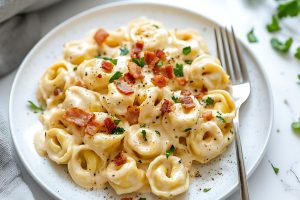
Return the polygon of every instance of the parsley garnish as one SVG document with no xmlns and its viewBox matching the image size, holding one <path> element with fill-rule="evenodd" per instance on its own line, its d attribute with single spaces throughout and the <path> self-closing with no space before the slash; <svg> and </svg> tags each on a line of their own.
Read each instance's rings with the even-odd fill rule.
<svg viewBox="0 0 300 200">
<path fill-rule="evenodd" d="M 186 46 L 188 47 L 184 47 L 182 50 L 182 52 L 184 55 L 188 55 L 191 51 L 191 47 L 190 46 Z"/>
<path fill-rule="evenodd" d="M 279 168 L 276 167 L 270 162 L 271 165 L 275 174 L 277 175 L 279 172 Z"/>
<path fill-rule="evenodd" d="M 180 102 L 178 97 L 173 96 L 171 97 L 175 104 L 176 103 L 182 103 Z"/>
<path fill-rule="evenodd" d="M 94 57 L 98 59 L 102 57 L 99 55 Z"/>
<path fill-rule="evenodd" d="M 204 187 L 203 192 L 205 192 L 205 193 L 210 191 L 212 189 L 210 188 L 205 188 Z"/>
<path fill-rule="evenodd" d="M 144 131 L 143 129 L 141 133 L 144 140 L 145 141 L 147 141 L 146 133 L 145 129 Z"/>
<path fill-rule="evenodd" d="M 77 69 L 77 67 L 75 67 L 74 66 L 73 71 L 76 71 Z"/>
<path fill-rule="evenodd" d="M 269 32 L 276 32 L 281 30 L 281 28 L 279 24 L 278 19 L 275 15 L 274 17 L 273 15 L 271 24 L 268 24 L 266 27 Z"/>
<path fill-rule="evenodd" d="M 143 67 L 144 67 L 145 63 L 144 57 L 140 58 L 132 58 L 132 61 L 138 65 L 138 66 Z"/>
<path fill-rule="evenodd" d="M 146 200 L 146 198 L 139 198 L 139 200 Z"/>
<path fill-rule="evenodd" d="M 300 1 L 298 0 L 292 0 L 283 3 L 279 5 L 277 9 L 278 15 L 279 18 L 283 18 L 288 16 L 292 17 L 297 16 L 300 12 Z"/>
<path fill-rule="evenodd" d="M 114 124 L 117 125 L 122 121 L 118 119 L 119 120 L 114 120 Z"/>
<path fill-rule="evenodd" d="M 217 113 L 216 118 L 217 118 L 224 123 L 226 123 L 225 119 L 220 115 L 222 115 L 218 110 Z"/>
<path fill-rule="evenodd" d="M 186 132 L 187 132 L 193 129 L 191 128 L 187 128 L 183 131 Z"/>
<path fill-rule="evenodd" d="M 155 129 L 155 133 L 160 136 L 161 136 L 160 132 L 156 130 Z"/>
<path fill-rule="evenodd" d="M 116 127 L 112 132 L 113 135 L 120 135 L 124 133 L 125 131 L 125 129 L 121 127 Z"/>
<path fill-rule="evenodd" d="M 293 122 L 291 125 L 292 128 L 294 132 L 300 133 L 300 121 L 296 122 Z M 299 81 L 300 79 L 300 75 L 298 75 Z"/>
<path fill-rule="evenodd" d="M 123 56 L 127 55 L 129 52 L 129 50 L 125 47 L 121 48 L 120 49 L 120 55 Z"/>
<path fill-rule="evenodd" d="M 158 68 L 159 67 L 163 66 L 163 61 L 159 61 L 157 64 Z"/>
<path fill-rule="evenodd" d="M 250 43 L 254 43 L 258 42 L 258 40 L 254 33 L 254 28 L 253 28 L 248 32 L 247 36 L 248 40 Z"/>
<path fill-rule="evenodd" d="M 103 57 L 104 60 L 108 60 L 109 61 L 115 65 L 117 65 L 118 59 L 109 58 L 107 57 Z"/>
<path fill-rule="evenodd" d="M 284 43 L 280 41 L 276 38 L 272 38 L 271 40 L 271 44 L 274 49 L 283 53 L 287 53 L 289 50 L 293 42 L 293 40 L 294 39 L 290 38 L 284 42 Z"/>
<path fill-rule="evenodd" d="M 167 160 L 169 156 L 174 153 L 175 149 L 176 148 L 172 145 L 168 151 L 167 150 L 166 154 Z"/>
<path fill-rule="evenodd" d="M 206 104 L 206 106 L 214 104 L 214 100 L 210 97 L 208 97 L 202 101 Z"/>
<path fill-rule="evenodd" d="M 300 59 L 300 45 L 296 50 L 296 52 L 294 56 L 299 59 Z"/>
<path fill-rule="evenodd" d="M 176 66 L 173 70 L 174 73 L 176 77 L 183 77 L 184 76 L 183 73 L 183 65 L 181 64 L 176 64 Z"/>
<path fill-rule="evenodd" d="M 34 103 L 32 101 L 28 101 L 30 109 L 35 113 L 36 113 L 44 111 L 44 108 L 42 106 L 38 106 Z"/>
<path fill-rule="evenodd" d="M 188 65 L 192 64 L 193 60 L 186 60 L 184 61 L 186 64 L 190 64 Z"/>
<path fill-rule="evenodd" d="M 117 72 L 116 71 L 110 79 L 109 78 L 109 83 L 115 82 L 113 81 L 118 79 L 122 76 L 122 72 L 118 71 Z"/>
<path fill-rule="evenodd" d="M 146 126 L 146 124 L 142 124 L 141 123 L 140 128 L 145 128 Z"/>
<path fill-rule="evenodd" d="M 153 25 L 154 27 L 158 29 L 160 27 L 158 25 L 154 24 Z"/>
</svg>

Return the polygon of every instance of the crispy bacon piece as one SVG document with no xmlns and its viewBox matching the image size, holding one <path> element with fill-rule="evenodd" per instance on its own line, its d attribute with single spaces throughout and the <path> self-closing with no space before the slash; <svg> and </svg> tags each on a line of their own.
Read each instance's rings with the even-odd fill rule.
<svg viewBox="0 0 300 200">
<path fill-rule="evenodd" d="M 102 74 L 98 74 L 97 76 L 98 78 L 102 78 Z"/>
<path fill-rule="evenodd" d="M 170 100 L 165 99 L 162 105 L 160 110 L 161 110 L 162 113 L 170 112 L 172 109 L 173 102 L 169 101 Z"/>
<path fill-rule="evenodd" d="M 199 99 L 203 99 L 201 98 L 207 93 L 200 92 L 196 94 L 195 93 L 194 97 L 199 100 Z"/>
<path fill-rule="evenodd" d="M 179 85 L 184 86 L 187 84 L 187 80 L 183 77 L 176 77 L 176 81 L 177 81 Z"/>
<path fill-rule="evenodd" d="M 121 152 L 114 158 L 114 162 L 116 166 L 120 166 L 126 163 L 127 161 L 127 157 L 123 154 L 125 153 Z"/>
<path fill-rule="evenodd" d="M 125 73 L 122 79 L 127 83 L 130 84 L 135 84 L 135 78 L 129 73 Z"/>
<path fill-rule="evenodd" d="M 95 115 L 93 113 L 89 113 L 81 109 L 74 107 L 68 109 L 63 116 L 63 118 L 67 120 L 67 121 L 72 123 L 78 126 L 83 127 L 87 125 L 90 121 L 94 119 Z"/>
<path fill-rule="evenodd" d="M 140 54 L 143 49 L 144 45 L 144 42 L 142 41 L 137 41 L 132 50 L 131 55 L 132 58 L 140 58 Z"/>
<path fill-rule="evenodd" d="M 126 82 L 122 81 L 115 81 L 116 87 L 120 93 L 127 95 L 129 95 L 133 93 L 134 93 L 133 87 L 132 89 Z"/>
<path fill-rule="evenodd" d="M 202 115 L 203 118 L 207 121 L 209 121 L 213 119 L 213 115 L 211 111 L 205 111 Z"/>
<path fill-rule="evenodd" d="M 58 96 L 62 91 L 59 87 L 56 87 L 53 92 L 54 96 Z"/>
<path fill-rule="evenodd" d="M 155 75 L 151 80 L 154 85 L 160 87 L 160 88 L 165 87 L 168 83 L 168 81 L 166 77 L 162 75 Z"/>
<path fill-rule="evenodd" d="M 113 63 L 109 62 L 110 61 L 103 60 L 101 66 L 106 72 L 110 73 L 112 70 L 114 66 Z"/>
<path fill-rule="evenodd" d="M 111 118 L 107 117 L 108 118 L 105 118 L 104 122 L 104 126 L 105 126 L 109 134 L 110 133 L 111 134 L 116 127 L 117 127 L 114 122 Z"/>
<path fill-rule="evenodd" d="M 99 28 L 101 29 L 98 29 L 94 36 L 94 38 L 98 45 L 102 45 L 105 40 L 109 35 L 107 31 L 106 32 L 103 28 Z"/>
<path fill-rule="evenodd" d="M 195 107 L 195 103 L 194 103 L 192 98 L 189 96 L 182 96 L 184 97 L 180 97 L 180 99 L 179 99 L 182 104 L 183 108 L 187 109 L 191 109 Z"/>
<path fill-rule="evenodd" d="M 136 106 L 128 106 L 127 111 L 126 118 L 130 125 L 135 124 L 139 123 L 138 122 L 139 115 L 140 113 L 140 109 Z"/>
<path fill-rule="evenodd" d="M 162 49 L 157 49 L 155 52 L 155 54 L 160 60 L 165 61 L 166 60 L 166 56 L 164 52 L 165 51 L 160 50 Z"/>
<path fill-rule="evenodd" d="M 156 64 L 159 62 L 159 58 L 156 56 L 154 52 L 146 51 L 144 53 L 145 62 L 149 65 L 147 66 L 151 69 L 155 68 Z"/>
<path fill-rule="evenodd" d="M 173 66 L 171 65 L 167 65 L 163 67 L 162 70 L 163 75 L 168 78 L 171 79 L 174 77 L 173 70 Z"/>
<path fill-rule="evenodd" d="M 130 62 L 128 64 L 128 69 L 130 74 L 136 79 L 144 79 L 144 75 L 142 75 L 142 68 L 137 65 L 136 63 Z"/>
<path fill-rule="evenodd" d="M 183 89 L 182 91 L 181 89 L 181 95 L 186 96 L 188 96 L 192 94 L 189 90 L 187 90 Z"/>
<path fill-rule="evenodd" d="M 107 130 L 105 126 L 104 127 L 104 123 L 100 123 L 94 120 L 92 121 L 90 121 L 85 128 L 84 133 L 92 136 L 96 134 L 97 132 L 102 131 L 100 132 L 105 132 Z"/>
</svg>

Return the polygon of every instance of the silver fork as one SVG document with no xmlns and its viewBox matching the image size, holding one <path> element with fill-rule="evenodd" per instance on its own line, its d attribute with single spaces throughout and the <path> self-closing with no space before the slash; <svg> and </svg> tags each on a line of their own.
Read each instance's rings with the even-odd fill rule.
<svg viewBox="0 0 300 200">
<path fill-rule="evenodd" d="M 241 196 L 241 200 L 248 200 L 249 198 L 247 182 L 246 174 L 241 144 L 239 132 L 239 110 L 242 104 L 246 101 L 250 94 L 250 85 L 247 70 L 242 58 L 239 48 L 237 40 L 234 33 L 233 27 L 231 27 L 231 35 L 227 29 L 218 27 L 214 29 L 215 35 L 217 51 L 217 54 L 225 71 L 230 75 L 232 83 L 232 96 L 234 100 L 236 107 L 236 115 L 234 119 L 233 118 L 233 123 L 235 134 L 236 151 L 238 168 L 240 184 Z"/>
</svg>

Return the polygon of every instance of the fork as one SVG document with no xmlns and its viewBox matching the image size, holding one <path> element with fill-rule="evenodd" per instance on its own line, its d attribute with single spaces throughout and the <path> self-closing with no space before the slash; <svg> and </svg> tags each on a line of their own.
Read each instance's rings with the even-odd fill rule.
<svg viewBox="0 0 300 200">
<path fill-rule="evenodd" d="M 225 70 L 231 78 L 232 84 L 232 97 L 235 103 L 236 107 L 236 115 L 233 120 L 233 124 L 235 133 L 235 139 L 237 160 L 239 177 L 241 194 L 241 200 L 249 200 L 247 181 L 245 168 L 242 150 L 240 137 L 239 130 L 239 110 L 242 105 L 248 98 L 250 94 L 250 86 L 249 79 L 246 67 L 244 63 L 240 52 L 238 43 L 232 26 L 231 27 L 231 33 L 225 28 L 218 27 L 214 29 L 216 44 L 217 52 L 217 56 L 219 57 L 221 64 Z"/>
</svg>

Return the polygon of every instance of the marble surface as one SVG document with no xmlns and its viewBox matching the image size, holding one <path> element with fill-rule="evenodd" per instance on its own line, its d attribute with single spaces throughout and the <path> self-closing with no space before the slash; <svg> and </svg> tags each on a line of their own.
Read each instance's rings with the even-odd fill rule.
<svg viewBox="0 0 300 200">
<path fill-rule="evenodd" d="M 266 31 L 265 26 L 270 20 L 273 11 L 277 3 L 272 0 L 208 0 L 195 0 L 186 1 L 180 0 L 175 2 L 183 7 L 187 7 L 223 24 L 233 24 L 239 37 L 246 42 L 247 46 L 252 49 L 256 57 L 265 69 L 272 88 L 274 100 L 274 122 L 271 139 L 265 155 L 260 164 L 249 180 L 249 190 L 251 199 L 257 200 L 264 199 L 286 199 L 293 200 L 300 199 L 300 158 L 298 152 L 300 152 L 300 136 L 296 135 L 291 129 L 290 123 L 299 119 L 300 115 L 300 86 L 297 82 L 297 74 L 300 74 L 300 61 L 294 59 L 292 54 L 283 56 L 274 51 L 270 46 L 270 39 L 272 36 Z M 87 1 L 77 0 L 66 0 L 61 3 L 38 12 L 43 25 L 41 33 L 45 34 L 59 23 L 76 14 L 91 7 L 111 1 L 101 1 L 91 0 Z M 13 72 L 7 76 L 0 78 L 0 107 L 7 115 L 8 107 L 9 95 L 15 72 Z M 33 193 L 36 199 L 46 200 L 51 199 L 32 179 L 26 172 L 21 163 L 22 174 L 25 181 L 29 186 Z M 258 37 L 259 42 L 255 44 L 249 44 L 246 40 L 246 33 L 253 27 L 255 27 L 255 32 Z M 239 200 L 239 192 L 237 191 L 227 199 L 234 200 Z M 295 51 L 296 46 L 300 44 L 300 37 L 294 39 L 297 45 L 294 44 L 291 50 Z M 278 175 L 274 174 L 271 163 L 280 169 Z M 279 34 L 279 37 L 287 38 L 287 32 Z M 174 4 L 174 1 L 166 0 L 166 2 Z"/>
</svg>

